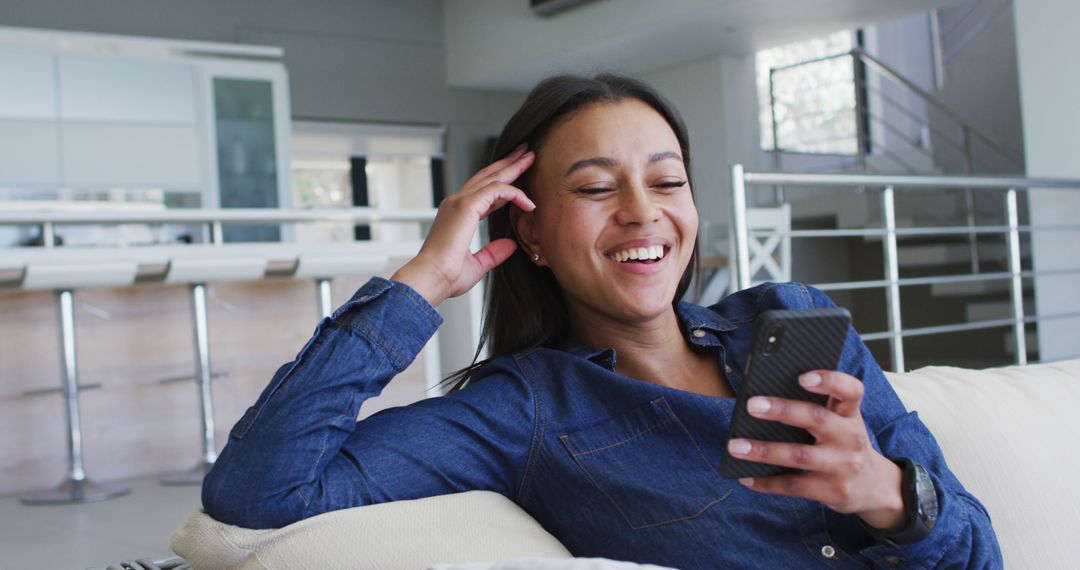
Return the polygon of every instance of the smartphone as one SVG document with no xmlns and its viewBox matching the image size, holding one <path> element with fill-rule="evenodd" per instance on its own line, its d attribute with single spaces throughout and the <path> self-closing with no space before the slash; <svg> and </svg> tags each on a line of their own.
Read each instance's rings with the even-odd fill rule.
<svg viewBox="0 0 1080 570">
<path fill-rule="evenodd" d="M 731 425 L 730 438 L 742 438 L 777 442 L 814 443 L 814 437 L 806 430 L 776 422 L 755 418 L 746 411 L 746 403 L 749 398 L 761 395 L 804 401 L 825 405 L 829 397 L 807 391 L 797 383 L 799 375 L 812 370 L 833 370 L 837 368 L 850 326 L 850 313 L 844 308 L 814 308 L 810 309 L 776 310 L 761 313 L 755 322 L 741 389 L 737 397 Z M 789 468 L 738 459 L 725 453 L 720 464 L 720 474 L 732 478 L 769 476 L 797 471 Z"/>
</svg>

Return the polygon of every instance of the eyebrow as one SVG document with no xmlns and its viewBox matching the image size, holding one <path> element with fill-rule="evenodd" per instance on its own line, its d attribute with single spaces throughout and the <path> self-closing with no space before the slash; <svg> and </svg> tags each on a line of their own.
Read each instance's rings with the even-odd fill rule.
<svg viewBox="0 0 1080 570">
<path fill-rule="evenodd" d="M 592 166 L 603 168 L 610 168 L 620 165 L 617 160 L 607 157 L 592 157 L 577 161 L 570 166 L 566 171 L 564 175 L 568 175 L 577 170 Z M 650 164 L 665 160 L 672 159 L 682 161 L 682 157 L 677 153 L 673 151 L 665 151 L 649 155 L 648 162 Z"/>
</svg>

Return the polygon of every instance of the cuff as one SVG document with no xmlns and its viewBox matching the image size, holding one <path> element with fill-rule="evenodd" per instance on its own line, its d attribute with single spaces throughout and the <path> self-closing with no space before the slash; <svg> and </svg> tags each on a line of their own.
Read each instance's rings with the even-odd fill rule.
<svg viewBox="0 0 1080 570">
<path fill-rule="evenodd" d="M 410 364 L 443 322 L 440 314 L 420 294 L 404 283 L 374 277 L 359 289 L 348 302 L 341 306 L 330 319 L 333 325 L 360 335 L 383 351 L 391 360 L 396 368 L 402 370 Z"/>
</svg>

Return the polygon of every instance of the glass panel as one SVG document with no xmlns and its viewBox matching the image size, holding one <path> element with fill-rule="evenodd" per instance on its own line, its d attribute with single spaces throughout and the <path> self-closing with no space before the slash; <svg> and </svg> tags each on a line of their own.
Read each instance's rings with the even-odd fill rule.
<svg viewBox="0 0 1080 570">
<path fill-rule="evenodd" d="M 219 200 L 222 208 L 274 208 L 279 206 L 272 84 L 270 80 L 215 78 L 213 82 L 218 166 Z M 279 226 L 227 225 L 223 227 L 224 241 L 280 241 Z"/>
</svg>

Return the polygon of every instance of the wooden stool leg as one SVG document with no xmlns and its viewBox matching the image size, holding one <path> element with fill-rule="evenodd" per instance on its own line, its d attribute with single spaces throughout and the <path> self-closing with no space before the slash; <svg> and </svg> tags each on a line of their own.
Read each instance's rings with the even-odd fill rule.
<svg viewBox="0 0 1080 570">
<path fill-rule="evenodd" d="M 95 502 L 125 495 L 131 492 L 129 488 L 111 484 L 96 484 L 87 479 L 83 464 L 83 450 L 80 411 L 78 397 L 80 388 L 77 375 L 77 360 L 74 315 L 73 295 L 71 290 L 62 290 L 57 292 L 59 310 L 60 354 L 63 373 L 63 393 L 66 413 L 68 460 L 69 468 L 66 481 L 56 488 L 24 496 L 22 502 L 29 505 Z"/>
</svg>

